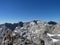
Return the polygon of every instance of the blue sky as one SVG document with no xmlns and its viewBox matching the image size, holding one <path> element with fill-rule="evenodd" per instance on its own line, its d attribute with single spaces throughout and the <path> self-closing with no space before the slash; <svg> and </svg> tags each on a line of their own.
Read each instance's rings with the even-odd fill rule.
<svg viewBox="0 0 60 45">
<path fill-rule="evenodd" d="M 52 20 L 56 21 L 60 21 L 60 1 L 58 0 L 0 0 L 0 23 L 11 22 L 25 21 L 37 20 L 48 21 Z"/>
</svg>

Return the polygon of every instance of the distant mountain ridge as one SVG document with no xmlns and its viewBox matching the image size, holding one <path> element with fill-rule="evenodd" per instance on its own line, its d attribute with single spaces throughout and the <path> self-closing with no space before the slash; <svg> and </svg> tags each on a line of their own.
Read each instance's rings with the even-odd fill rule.
<svg viewBox="0 0 60 45">
<path fill-rule="evenodd" d="M 59 38 L 60 36 L 58 36 L 56 35 L 60 34 L 60 30 L 59 32 L 60 28 L 60 24 L 56 22 L 52 21 L 46 22 L 35 20 L 34 21 L 26 22 L 21 22 L 15 23 L 11 24 L 13 23 L 9 23 L 1 24 L 0 27 L 0 45 L 60 45 L 59 41 L 60 43 L 60 40 Z M 59 39 L 54 39 L 57 37 Z M 51 36 L 51 35 L 55 35 L 55 36 Z M 55 40 L 55 41 L 54 42 L 54 40 Z"/>
</svg>

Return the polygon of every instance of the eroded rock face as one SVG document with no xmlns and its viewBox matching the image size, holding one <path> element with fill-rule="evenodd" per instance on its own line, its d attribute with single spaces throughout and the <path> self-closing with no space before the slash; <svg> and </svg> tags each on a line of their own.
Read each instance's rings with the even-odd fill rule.
<svg viewBox="0 0 60 45">
<path fill-rule="evenodd" d="M 17 27 L 13 30 L 10 29 L 6 27 L 2 28 L 4 27 L 0 27 L 0 31 L 3 33 L 0 33 L 0 35 L 3 35 L 1 36 L 2 38 L 1 40 L 0 38 L 1 42 L 0 40 L 0 45 L 60 45 L 59 41 L 60 43 L 60 30 L 59 32 L 60 28 L 60 24 L 58 24 L 54 22 L 48 22 L 50 23 L 46 22 L 36 21 L 35 20 L 30 22 L 25 22 L 22 27 L 20 26 L 15 26 Z M 3 28 L 3 32 L 2 30 Z M 58 35 L 59 35 L 59 36 L 58 37 Z"/>
</svg>

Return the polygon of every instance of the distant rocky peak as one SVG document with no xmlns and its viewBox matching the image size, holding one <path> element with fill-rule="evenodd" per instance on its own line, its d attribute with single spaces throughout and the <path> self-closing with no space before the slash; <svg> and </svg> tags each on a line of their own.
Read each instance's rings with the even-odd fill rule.
<svg viewBox="0 0 60 45">
<path fill-rule="evenodd" d="M 51 25 L 56 25 L 57 23 L 58 22 L 50 21 L 47 23 Z"/>
</svg>

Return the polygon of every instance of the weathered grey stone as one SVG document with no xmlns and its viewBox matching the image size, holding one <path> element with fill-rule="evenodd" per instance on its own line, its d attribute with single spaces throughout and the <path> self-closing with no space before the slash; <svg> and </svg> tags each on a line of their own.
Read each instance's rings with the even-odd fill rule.
<svg viewBox="0 0 60 45">
<path fill-rule="evenodd" d="M 48 24 L 48 22 L 43 22 L 39 21 L 35 22 L 37 21 L 32 21 L 30 22 L 25 22 L 23 25 L 23 27 L 19 26 L 16 27 L 14 31 L 13 29 L 13 31 L 8 28 L 4 27 L 0 27 L 0 31 L 3 33 L 0 33 L 1 36 L 2 34 L 1 38 L 2 36 L 2 40 L 0 37 L 0 42 L 1 44 L 0 45 L 60 45 L 59 41 L 60 43 L 60 36 L 57 35 L 60 34 L 60 30 L 59 32 L 60 28 L 60 24 L 52 25 L 53 24 Z M 1 30 L 4 29 L 3 31 Z M 5 30 L 5 28 L 6 28 L 6 29 Z"/>
</svg>

